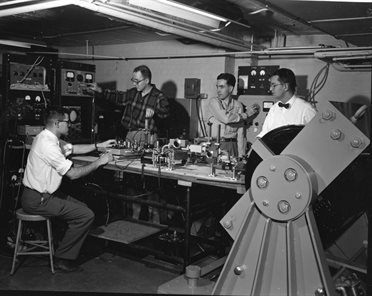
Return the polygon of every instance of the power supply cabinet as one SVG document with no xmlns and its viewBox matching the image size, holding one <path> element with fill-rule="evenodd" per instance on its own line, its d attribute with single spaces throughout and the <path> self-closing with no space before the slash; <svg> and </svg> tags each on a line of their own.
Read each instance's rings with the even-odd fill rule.
<svg viewBox="0 0 372 296">
<path fill-rule="evenodd" d="M 3 56 L 3 65 L 2 70 L 3 74 L 2 81 L 2 106 L 3 114 L 6 118 L 7 124 L 10 128 L 9 132 L 16 134 L 17 126 L 22 125 L 29 125 L 36 126 L 43 125 L 43 112 L 48 105 L 56 103 L 54 100 L 54 73 L 53 68 L 54 64 L 54 60 L 48 56 L 4 53 Z"/>
<path fill-rule="evenodd" d="M 57 62 L 56 71 L 56 91 L 59 102 L 68 112 L 71 123 L 67 140 L 73 143 L 92 143 L 95 139 L 95 109 L 94 94 L 88 91 L 89 84 L 95 82 L 95 65 L 60 60 Z"/>
</svg>

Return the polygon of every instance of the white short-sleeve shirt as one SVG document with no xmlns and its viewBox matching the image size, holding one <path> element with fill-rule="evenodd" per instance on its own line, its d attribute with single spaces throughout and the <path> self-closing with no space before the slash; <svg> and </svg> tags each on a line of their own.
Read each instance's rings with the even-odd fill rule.
<svg viewBox="0 0 372 296">
<path fill-rule="evenodd" d="M 62 181 L 62 177 L 72 167 L 72 160 L 67 159 L 61 147 L 62 145 L 62 141 L 60 142 L 56 135 L 46 129 L 45 129 L 36 136 L 33 142 L 28 157 L 23 182 L 24 185 L 41 193 L 54 193 L 59 187 Z"/>
</svg>

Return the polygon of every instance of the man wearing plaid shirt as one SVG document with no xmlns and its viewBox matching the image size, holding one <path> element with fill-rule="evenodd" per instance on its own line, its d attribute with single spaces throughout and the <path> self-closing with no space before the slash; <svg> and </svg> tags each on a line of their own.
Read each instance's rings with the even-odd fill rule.
<svg viewBox="0 0 372 296">
<path fill-rule="evenodd" d="M 167 118 L 169 114 L 169 102 L 163 93 L 154 86 L 151 82 L 152 75 L 150 69 L 144 65 L 134 68 L 131 80 L 134 86 L 132 89 L 128 90 L 124 99 L 124 110 L 121 123 L 125 130 L 127 130 L 126 140 L 135 143 L 141 144 L 146 143 L 148 131 L 153 136 L 151 141 L 156 141 L 157 125 L 157 120 Z"/>
<path fill-rule="evenodd" d="M 159 121 L 169 116 L 169 104 L 168 100 L 165 96 L 155 85 L 151 83 L 152 75 L 150 69 L 144 65 L 140 65 L 134 69 L 131 80 L 134 86 L 126 92 L 120 104 L 124 109 L 121 121 L 121 124 L 126 134 L 125 140 L 141 146 L 147 143 L 152 144 L 156 141 Z M 104 91 L 95 83 L 91 83 L 88 90 L 100 93 Z"/>
</svg>

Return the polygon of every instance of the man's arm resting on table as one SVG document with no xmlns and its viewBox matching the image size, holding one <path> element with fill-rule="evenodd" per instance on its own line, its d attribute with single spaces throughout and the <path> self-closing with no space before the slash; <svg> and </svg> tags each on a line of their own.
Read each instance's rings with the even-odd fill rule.
<svg viewBox="0 0 372 296">
<path fill-rule="evenodd" d="M 108 162 L 113 160 L 113 157 L 111 153 L 104 153 L 96 160 L 86 165 L 78 167 L 71 167 L 67 172 L 65 175 L 66 176 L 70 179 L 73 180 L 83 177 L 91 173 L 100 167 L 108 163 Z"/>
<path fill-rule="evenodd" d="M 73 147 L 73 154 L 85 154 L 93 151 L 97 149 L 98 148 L 108 148 L 113 146 L 117 144 L 116 140 L 115 139 L 111 139 L 104 142 L 99 143 L 87 144 L 74 144 Z"/>
</svg>

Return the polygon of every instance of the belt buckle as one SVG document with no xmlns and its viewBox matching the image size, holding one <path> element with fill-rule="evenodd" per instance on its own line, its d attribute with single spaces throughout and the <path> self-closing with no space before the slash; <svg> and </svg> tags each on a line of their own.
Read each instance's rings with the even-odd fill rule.
<svg viewBox="0 0 372 296">
<path fill-rule="evenodd" d="M 50 196 L 51 195 L 47 196 L 44 196 L 48 193 L 40 193 L 41 197 L 40 202 L 41 205 L 45 203 L 44 202 L 48 201 L 47 200 Z"/>
</svg>

